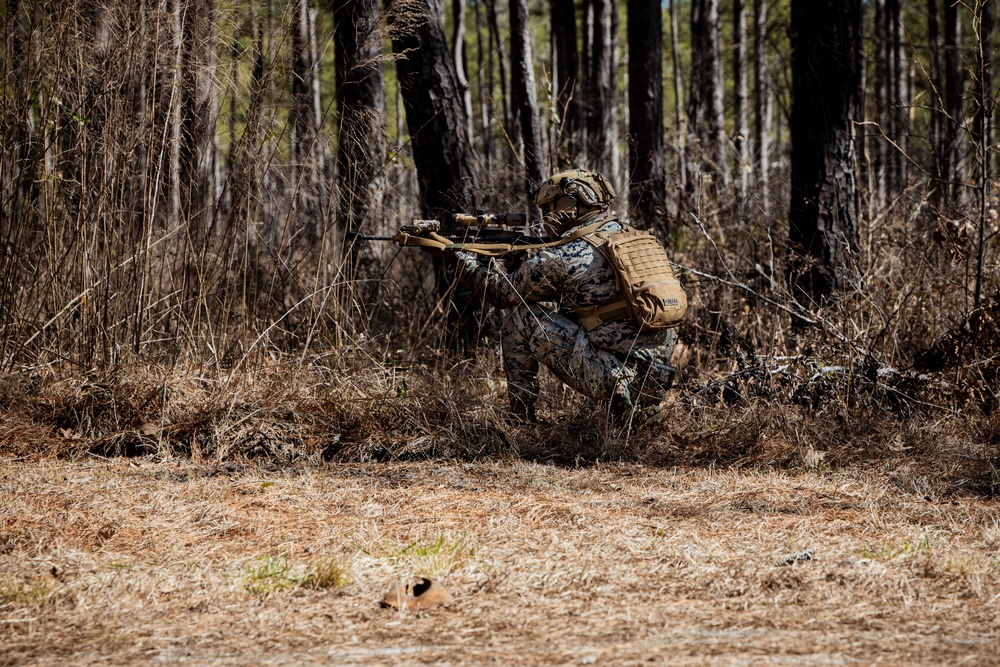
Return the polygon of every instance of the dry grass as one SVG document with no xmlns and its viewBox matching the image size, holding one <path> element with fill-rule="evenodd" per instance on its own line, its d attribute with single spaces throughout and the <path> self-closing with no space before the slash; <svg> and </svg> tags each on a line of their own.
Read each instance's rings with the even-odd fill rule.
<svg viewBox="0 0 1000 667">
<path fill-rule="evenodd" d="M 636 663 L 652 660 L 683 664 L 995 664 L 1000 633 L 1000 524 L 994 503 L 971 496 L 933 500 L 893 484 L 884 470 L 718 470 L 711 467 L 654 468 L 626 463 L 576 469 L 519 461 L 300 466 L 276 472 L 250 466 L 201 466 L 186 460 L 46 461 L 5 463 L 0 470 L 0 664 L 116 664 L 193 662 L 198 664 L 435 663 L 467 664 Z M 376 603 L 395 582 L 419 573 L 439 577 L 456 596 L 453 610 L 413 613 L 380 610 Z M 811 549 L 816 558 L 789 566 L 777 565 L 783 558 Z"/>
</svg>

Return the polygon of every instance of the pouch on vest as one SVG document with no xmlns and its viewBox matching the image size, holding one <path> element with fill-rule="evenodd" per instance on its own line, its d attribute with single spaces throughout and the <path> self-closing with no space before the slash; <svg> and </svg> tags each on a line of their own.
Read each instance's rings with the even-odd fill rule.
<svg viewBox="0 0 1000 667">
<path fill-rule="evenodd" d="M 687 308 L 687 297 L 671 268 L 665 251 L 657 238 L 650 233 L 627 228 L 625 231 L 613 234 L 597 233 L 585 238 L 600 252 L 615 270 L 619 291 L 627 304 L 632 319 L 642 330 L 655 330 L 676 327 L 683 321 Z"/>
</svg>

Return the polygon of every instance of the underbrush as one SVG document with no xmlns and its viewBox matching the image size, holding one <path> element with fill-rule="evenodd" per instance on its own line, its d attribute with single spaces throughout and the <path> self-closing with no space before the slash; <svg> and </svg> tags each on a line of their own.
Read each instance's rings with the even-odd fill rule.
<svg viewBox="0 0 1000 667">
<path fill-rule="evenodd" d="M 5 376 L 0 388 L 0 452 L 5 460 L 41 457 L 184 457 L 210 464 L 253 461 L 266 467 L 344 462 L 501 458 L 519 458 L 575 467 L 619 460 L 665 466 L 705 466 L 837 469 L 847 466 L 881 466 L 899 486 L 931 496 L 962 491 L 992 496 L 1000 492 L 1000 414 L 933 403 L 947 396 L 924 376 L 908 376 L 917 388 L 904 395 L 883 383 L 802 362 L 787 365 L 780 373 L 768 372 L 763 360 L 755 372 L 685 373 L 660 409 L 623 424 L 609 420 L 604 405 L 581 398 L 550 375 L 543 375 L 542 423 L 524 424 L 506 414 L 506 388 L 497 351 L 486 345 L 476 354 L 459 356 L 428 349 L 403 359 L 397 352 L 380 360 L 377 354 L 310 361 L 281 360 L 237 373 L 134 364 L 113 374 L 82 374 L 55 367 Z"/>
<path fill-rule="evenodd" d="M 380 244 L 354 245 L 335 202 L 379 193 L 369 214 L 351 230 L 385 237 L 422 214 L 411 147 L 403 138 L 365 192 L 343 192 L 337 178 L 311 178 L 312 164 L 295 165 L 284 111 L 260 112 L 277 61 L 260 72 L 253 54 L 263 46 L 230 25 L 245 47 L 217 83 L 234 83 L 248 121 L 224 134 L 227 166 L 213 190 L 192 173 L 182 178 L 170 115 L 149 111 L 173 105 L 171 85 L 139 85 L 175 71 L 173 62 L 133 58 L 151 49 L 145 27 L 91 45 L 78 41 L 95 17 L 69 7 L 30 29 L 39 46 L 23 64 L 4 73 L 5 104 L 15 115 L 0 154 L 0 343 L 0 457 L 188 457 L 198 462 L 258 461 L 269 464 L 518 457 L 574 466 L 621 460 L 665 465 L 822 467 L 884 465 L 897 482 L 934 493 L 961 489 L 994 496 L 999 486 L 1000 280 L 997 188 L 985 182 L 976 203 L 966 194 L 950 200 L 915 179 L 887 203 L 862 185 L 858 246 L 837 269 L 838 289 L 818 304 L 788 288 L 788 181 L 775 172 L 765 200 L 751 188 L 743 195 L 701 187 L 692 197 L 673 192 L 662 219 L 631 221 L 662 234 L 692 303 L 673 363 L 681 372 L 664 409 L 625 424 L 610 423 L 605 410 L 545 375 L 540 424 L 521 424 L 505 415 L 506 389 L 497 350 L 498 313 L 487 313 L 458 337 L 449 273 L 415 250 Z M 496 163 L 480 176 L 482 204 L 494 212 L 528 209 L 520 167 Z M 117 31 L 143 18 L 170 31 L 165 12 L 114 4 L 106 17 Z M 22 40 L 20 22 L 10 22 L 7 50 Z M 253 68 L 261 83 L 240 91 Z"/>
</svg>

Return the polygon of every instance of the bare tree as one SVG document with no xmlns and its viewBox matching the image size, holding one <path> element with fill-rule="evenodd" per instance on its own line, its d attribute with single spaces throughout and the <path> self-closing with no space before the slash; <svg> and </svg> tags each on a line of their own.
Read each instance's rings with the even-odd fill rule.
<svg viewBox="0 0 1000 667">
<path fill-rule="evenodd" d="M 859 54 L 862 0 L 792 0 L 792 111 L 790 128 L 792 139 L 792 170 L 789 221 L 790 256 L 789 261 L 789 281 L 796 295 L 819 302 L 842 284 L 844 271 L 858 247 L 856 165 L 853 143 L 853 117 L 859 82 Z"/>
<path fill-rule="evenodd" d="M 606 175 L 616 186 L 620 186 L 616 151 L 618 142 L 617 81 L 615 61 L 617 22 L 617 0 L 589 0 L 587 7 L 590 29 L 585 38 L 586 60 L 585 64 L 587 137 L 587 155 L 589 167 Z"/>
<path fill-rule="evenodd" d="M 960 8 L 957 2 L 944 1 L 944 102 L 946 115 L 943 132 L 945 146 L 942 153 L 944 160 L 942 171 L 947 193 L 946 199 L 954 206 L 960 206 L 965 198 L 964 181 L 965 163 L 964 156 L 965 148 L 963 98 L 964 88 L 961 45 L 961 23 L 959 15 Z"/>
<path fill-rule="evenodd" d="M 754 153 L 756 164 L 756 180 L 763 213 L 767 215 L 770 208 L 769 188 L 770 184 L 770 137 L 772 130 L 773 93 L 768 73 L 767 24 L 767 4 L 765 0 L 754 0 Z"/>
<path fill-rule="evenodd" d="M 701 168 L 704 172 L 717 175 L 724 182 L 729 178 L 723 153 L 725 139 L 722 69 L 720 43 L 720 23 L 719 0 L 692 0 L 691 30 L 692 47 L 691 77 L 688 107 L 688 116 L 692 126 L 691 131 L 700 143 Z"/>
<path fill-rule="evenodd" d="M 630 0 L 627 5 L 628 13 L 629 133 L 630 207 L 647 228 L 654 228 L 666 234 L 665 200 L 666 196 L 663 121 L 662 52 L 662 10 L 660 0 Z"/>
<path fill-rule="evenodd" d="M 291 46 L 291 107 L 289 113 L 289 137 L 291 160 L 291 184 L 294 203 L 301 204 L 300 219 L 304 220 L 307 237 L 313 240 L 319 237 L 320 230 L 317 222 L 324 207 L 322 195 L 325 191 L 320 182 L 320 176 L 324 171 L 324 152 L 319 143 L 319 133 L 321 125 L 320 84 L 316 51 L 315 23 L 316 17 L 309 0 L 295 0 L 292 7 Z"/>
<path fill-rule="evenodd" d="M 473 113 L 471 93 L 467 73 L 465 14 L 465 0 L 452 0 L 453 17 L 452 46 L 457 80 L 462 97 L 465 113 L 468 123 L 468 140 L 471 145 L 473 137 Z"/>
<path fill-rule="evenodd" d="M 687 119 L 683 112 L 684 105 L 683 100 L 683 79 L 680 50 L 677 9 L 678 0 L 670 0 L 669 9 L 670 19 L 672 76 L 674 92 L 674 114 L 677 157 L 678 155 L 679 190 L 685 193 L 688 185 L 687 152 Z"/>
<path fill-rule="evenodd" d="M 492 48 L 489 54 L 484 53 L 490 45 L 483 45 L 483 13 L 481 0 L 473 0 L 475 12 L 475 21 L 477 64 L 476 71 L 479 75 L 474 77 L 476 84 L 477 95 L 479 103 L 479 132 L 482 142 L 482 154 L 487 172 L 492 171 L 493 159 L 492 124 L 492 111 L 489 96 L 492 95 L 494 81 L 493 77 Z"/>
<path fill-rule="evenodd" d="M 216 130 L 218 111 L 218 98 L 215 84 L 216 54 L 216 12 L 214 0 L 175 0 L 180 26 L 181 43 L 179 125 L 179 173 L 181 214 L 192 224 L 195 235 L 203 232 L 211 217 L 216 194 L 216 181 L 218 153 L 218 138 Z"/>
<path fill-rule="evenodd" d="M 748 111 L 747 32 L 747 9 L 745 0 L 733 0 L 733 66 L 735 126 L 734 137 L 737 159 L 737 175 L 735 181 L 740 199 L 746 195 L 750 174 L 749 148 L 750 144 L 750 134 L 748 120 Z"/>
<path fill-rule="evenodd" d="M 377 219 L 381 201 L 379 178 L 387 159 L 384 138 L 384 114 L 385 102 L 380 64 L 381 48 L 380 9 L 378 0 L 335 0 L 334 5 L 334 38 L 337 106 L 340 120 L 337 158 L 338 208 L 339 222 L 345 229 L 355 231 Z"/>
<path fill-rule="evenodd" d="M 564 167 L 574 165 L 579 158 L 579 127 L 580 123 L 579 54 L 577 43 L 577 20 L 574 0 L 551 0 L 551 13 L 552 55 L 554 62 L 552 68 L 552 93 L 557 113 L 557 122 L 553 124 L 553 158 Z"/>
<path fill-rule="evenodd" d="M 884 104 L 888 112 L 889 121 L 887 134 L 895 146 L 889 148 L 888 168 L 886 178 L 888 191 L 893 194 L 905 187 L 907 175 L 907 162 L 906 157 L 908 129 L 908 108 L 906 80 L 908 65 L 902 33 L 902 16 L 900 0 L 885 0 L 884 23 L 884 57 L 887 68 L 887 93 Z"/>
<path fill-rule="evenodd" d="M 527 192 L 531 193 L 543 180 L 543 165 L 533 61 L 529 30 L 527 0 L 511 0 L 510 5 L 511 37 L 511 90 L 516 92 L 514 98 L 517 103 L 516 116 L 519 120 Z"/>
<path fill-rule="evenodd" d="M 994 9 L 991 0 L 977 0 L 974 9 L 974 24 L 977 40 L 977 66 L 976 107 L 974 127 L 974 139 L 977 151 L 978 191 L 979 217 L 976 250 L 976 270 L 974 292 L 974 308 L 979 308 L 982 298 L 983 273 L 985 257 L 985 233 L 987 224 L 988 186 L 990 175 L 990 152 L 992 148 L 992 114 L 994 101 L 992 97 L 992 75 L 991 70 L 994 24 Z"/>
<path fill-rule="evenodd" d="M 505 50 L 501 47 L 499 18 L 496 9 L 495 0 L 484 0 L 487 12 L 490 37 L 489 60 L 489 75 L 491 79 L 490 90 L 492 94 L 493 57 L 496 53 L 498 76 L 501 92 L 503 131 L 508 133 L 514 131 L 511 125 L 512 112 L 511 105 L 511 98 L 508 88 L 507 68 L 505 57 Z"/>
<path fill-rule="evenodd" d="M 942 176 L 943 120 L 942 116 L 943 110 L 942 99 L 944 91 L 941 62 L 940 27 L 938 4 L 937 0 L 928 0 L 927 5 L 928 65 L 928 74 L 931 86 L 930 105 L 930 142 L 933 160 L 932 172 L 934 179 L 934 201 L 940 205 L 943 191 Z"/>
<path fill-rule="evenodd" d="M 466 129 L 468 125 L 454 64 L 444 36 L 442 3 L 437 0 L 397 0 L 386 8 L 387 28 L 397 60 L 396 68 L 405 110 L 419 186 L 422 212 L 428 216 L 436 216 L 449 211 L 476 209 L 480 204 L 480 195 L 473 168 L 473 156 Z M 456 287 L 454 271 L 441 260 L 435 260 L 434 268 L 438 291 L 442 296 L 453 295 L 447 302 L 451 344 L 459 346 L 473 342 L 481 330 L 475 311 L 481 304 L 481 299 Z"/>
</svg>

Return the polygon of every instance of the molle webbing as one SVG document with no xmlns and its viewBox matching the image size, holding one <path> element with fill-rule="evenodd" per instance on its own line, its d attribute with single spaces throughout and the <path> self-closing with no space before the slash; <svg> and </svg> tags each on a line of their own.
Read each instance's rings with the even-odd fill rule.
<svg viewBox="0 0 1000 667">
<path fill-rule="evenodd" d="M 587 331 L 606 323 L 630 319 L 643 330 L 658 330 L 677 326 L 683 321 L 687 306 L 686 294 L 674 275 L 665 251 L 657 238 L 651 234 L 623 224 L 623 230 L 617 233 L 597 232 L 584 237 L 615 271 L 618 293 L 600 306 L 576 310 L 577 321 Z"/>
</svg>

